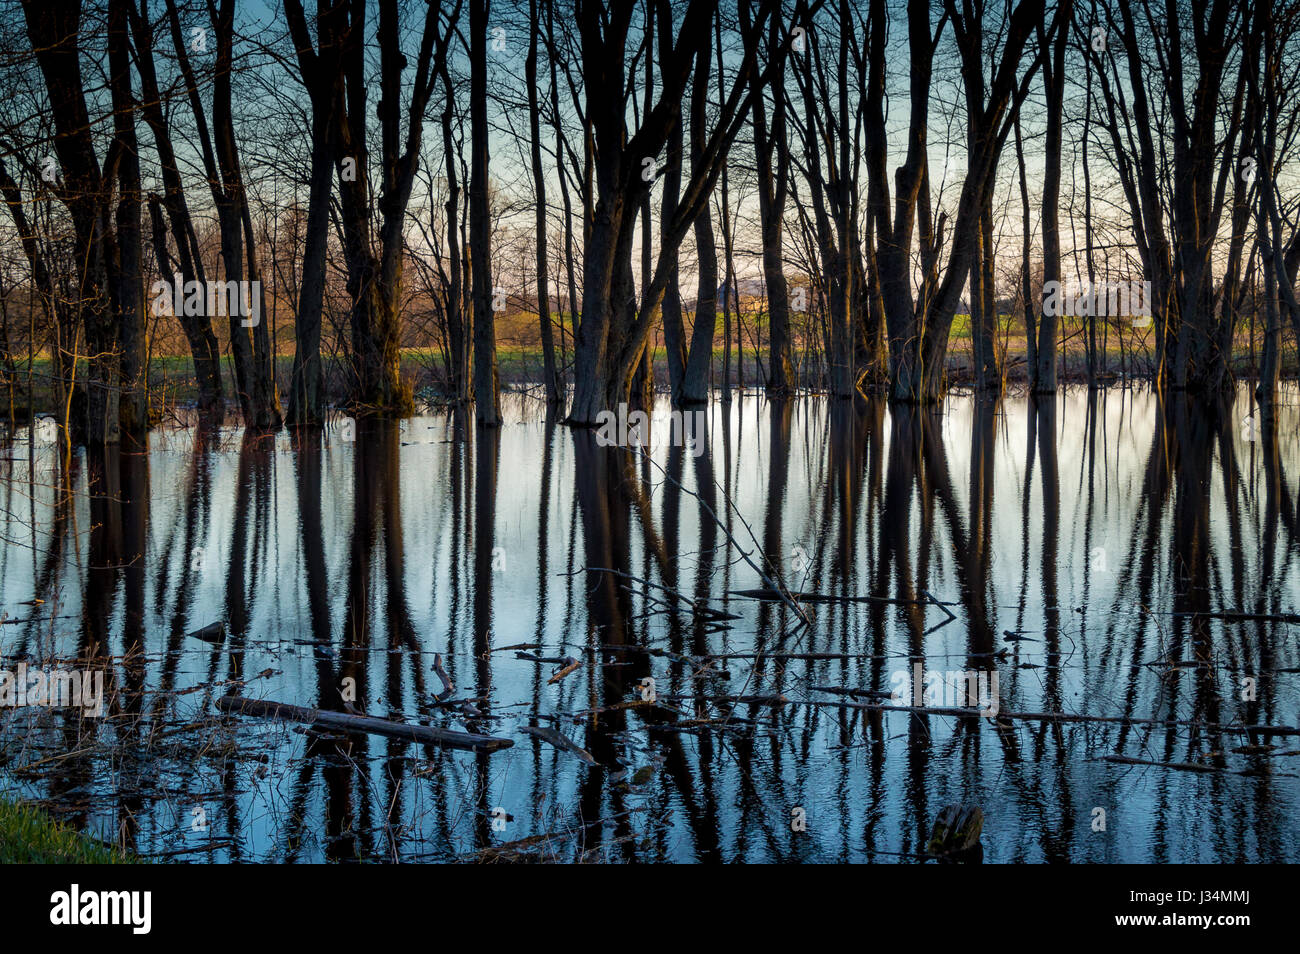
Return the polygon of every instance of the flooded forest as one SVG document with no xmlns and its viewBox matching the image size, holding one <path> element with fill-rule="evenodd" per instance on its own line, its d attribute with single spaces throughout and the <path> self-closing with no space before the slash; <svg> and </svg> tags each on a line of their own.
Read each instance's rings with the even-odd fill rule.
<svg viewBox="0 0 1300 954">
<path fill-rule="evenodd" d="M 1300 0 L 509 0 L 0 0 L 0 861 L 219 863 L 1243 863 L 1300 861 L 1300 299 Z"/>
</svg>

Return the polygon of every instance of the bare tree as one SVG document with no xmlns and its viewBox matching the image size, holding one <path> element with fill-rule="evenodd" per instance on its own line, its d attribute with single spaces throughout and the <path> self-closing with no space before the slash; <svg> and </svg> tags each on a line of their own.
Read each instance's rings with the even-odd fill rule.
<svg viewBox="0 0 1300 954">
<path fill-rule="evenodd" d="M 150 194 L 149 199 L 152 239 L 160 275 L 174 282 L 177 274 L 183 284 L 207 288 L 207 277 L 197 234 L 186 197 L 169 125 L 164 112 L 154 59 L 154 29 L 148 10 L 148 0 L 141 0 L 139 11 L 131 4 L 126 5 L 142 92 L 141 113 L 151 132 L 161 168 L 163 195 Z M 200 410 L 209 414 L 220 410 L 223 399 L 219 345 L 206 307 L 207 301 L 204 295 L 201 312 L 193 315 L 184 307 L 175 317 L 182 328 L 190 348 L 198 385 Z M 175 259 L 168 252 L 168 227 L 175 246 Z"/>
<path fill-rule="evenodd" d="M 198 133 L 204 171 L 218 217 L 225 284 L 223 294 L 229 319 L 229 340 L 236 378 L 236 390 L 246 427 L 264 430 L 278 429 L 281 423 L 280 401 L 272 380 L 269 336 L 264 318 L 266 310 L 257 251 L 235 134 L 232 95 L 234 0 L 223 0 L 209 7 L 210 22 L 216 41 L 216 58 L 212 88 L 211 129 L 204 110 L 198 78 L 192 64 L 175 0 L 166 0 L 173 45 L 186 83 Z M 209 304 L 216 303 L 216 296 L 208 294 Z"/>
<path fill-rule="evenodd" d="M 1060 282 L 1062 277 L 1059 208 L 1062 156 L 1062 120 L 1063 112 L 1065 55 L 1072 13 L 1072 0 L 1060 0 L 1057 5 L 1052 28 L 1054 35 L 1049 45 L 1047 35 L 1040 25 L 1039 42 L 1045 53 L 1043 76 L 1047 112 L 1046 149 L 1041 212 L 1044 268 L 1043 283 Z M 1051 393 L 1056 390 L 1058 321 L 1055 311 L 1044 308 L 1040 310 L 1035 353 L 1037 361 L 1031 370 L 1033 390 L 1037 393 Z"/>
<path fill-rule="evenodd" d="M 496 362 L 495 321 L 492 307 L 493 289 L 489 202 L 489 150 L 487 116 L 487 25 L 489 10 L 489 0 L 470 0 L 470 49 L 471 71 L 470 96 L 471 128 L 470 233 L 472 290 L 474 323 L 474 396 L 476 420 L 481 425 L 496 426 L 500 420 L 499 387 Z"/>
<path fill-rule="evenodd" d="M 342 108 L 342 35 L 346 28 L 346 10 L 342 1 L 318 0 L 316 21 L 320 50 L 314 47 L 300 0 L 284 0 L 284 9 L 297 56 L 300 76 L 310 98 L 312 143 L 308 206 L 295 332 L 296 342 L 289 410 L 290 421 L 297 425 L 313 425 L 322 422 L 324 401 L 321 356 L 321 336 L 330 207 L 336 152 L 335 113 Z"/>
<path fill-rule="evenodd" d="M 785 209 L 788 193 L 791 162 L 786 130 L 786 69 L 789 40 L 783 39 L 781 19 L 775 16 L 769 19 L 765 49 L 769 82 L 765 85 L 757 71 L 752 75 L 753 95 L 752 113 L 766 297 L 769 322 L 769 369 L 766 391 L 773 396 L 787 395 L 795 386 L 787 280 L 785 276 L 783 242 Z M 750 2 L 741 3 L 742 30 L 753 33 Z M 767 84 L 772 88 L 772 106 L 770 127 L 767 119 L 766 94 Z"/>
<path fill-rule="evenodd" d="M 79 0 L 23 0 L 28 37 L 37 60 L 48 96 L 56 134 L 54 146 L 63 181 L 55 190 L 71 215 L 74 232 L 77 269 L 75 290 L 89 359 L 86 386 L 86 442 L 94 447 L 120 442 L 119 402 L 122 391 L 120 323 L 110 287 L 114 240 L 111 211 L 112 182 L 124 143 L 116 136 L 102 170 L 95 151 L 81 62 L 80 38 L 82 9 Z"/>
<path fill-rule="evenodd" d="M 1089 47 L 1091 64 L 1100 82 L 1108 130 L 1139 253 L 1152 286 L 1152 308 L 1158 324 L 1156 381 L 1177 389 L 1219 390 L 1231 384 L 1232 315 L 1215 311 L 1211 256 L 1229 185 L 1243 188 L 1236 162 L 1237 139 L 1241 133 L 1245 83 L 1241 75 L 1232 83 L 1232 60 L 1244 27 L 1245 6 L 1226 0 L 1213 0 L 1201 5 L 1172 2 L 1156 7 L 1103 4 L 1102 42 Z"/>
<path fill-rule="evenodd" d="M 546 191 L 542 158 L 540 92 L 538 84 L 537 60 L 541 25 L 538 0 L 529 0 L 529 16 L 530 38 L 526 63 L 525 82 L 528 88 L 530 114 L 530 152 L 535 195 L 537 290 L 537 311 L 543 350 L 545 395 L 548 403 L 555 404 L 561 400 L 553 337 L 548 276 Z"/>
<path fill-rule="evenodd" d="M 591 215 L 591 234 L 584 248 L 583 314 L 575 353 L 576 389 L 569 419 L 575 425 L 594 425 L 599 411 L 627 398 L 633 371 L 641 356 L 668 280 L 671 256 L 709 197 L 728 149 L 745 119 L 752 96 L 750 77 L 756 66 L 757 42 L 746 42 L 729 95 L 719 106 L 715 123 L 669 227 L 661 236 L 659 257 L 650 287 L 641 290 L 639 307 L 633 294 L 631 260 L 637 191 L 649 185 L 642 175 L 664 147 L 691 73 L 698 36 L 706 34 L 716 6 L 712 0 L 690 0 L 671 52 L 663 50 L 662 88 L 658 100 L 634 134 L 628 135 L 623 93 L 628 82 L 623 68 L 634 3 L 617 2 L 607 16 L 596 4 L 584 1 L 577 5 L 576 17 L 582 41 L 583 73 L 596 186 Z M 763 25 L 773 10 L 765 3 L 755 21 Z"/>
</svg>

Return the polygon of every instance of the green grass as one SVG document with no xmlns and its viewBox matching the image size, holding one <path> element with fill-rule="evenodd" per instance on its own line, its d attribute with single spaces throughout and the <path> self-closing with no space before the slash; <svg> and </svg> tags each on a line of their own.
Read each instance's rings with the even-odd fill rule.
<svg viewBox="0 0 1300 954">
<path fill-rule="evenodd" d="M 94 840 L 56 822 L 38 808 L 0 800 L 0 864 L 94 864 L 133 863 L 137 860 L 103 843 Z"/>
</svg>

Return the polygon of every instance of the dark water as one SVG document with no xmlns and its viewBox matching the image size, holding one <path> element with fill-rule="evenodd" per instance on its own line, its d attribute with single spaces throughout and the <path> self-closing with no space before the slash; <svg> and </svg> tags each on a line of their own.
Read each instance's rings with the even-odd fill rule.
<svg viewBox="0 0 1300 954">
<path fill-rule="evenodd" d="M 523 395 L 507 399 L 507 427 L 477 432 L 445 412 L 301 441 L 287 434 L 245 443 L 239 430 L 155 432 L 147 454 L 77 455 L 65 471 L 55 448 L 12 447 L 0 465 L 0 583 L 3 667 L 71 659 L 105 670 L 110 712 L 96 721 L 69 709 L 0 709 L 3 790 L 37 800 L 80 828 L 174 860 L 452 860 L 485 851 L 563 860 L 912 860 L 944 805 L 966 803 L 983 808 L 985 861 L 1300 861 L 1300 739 L 1239 728 L 1300 725 L 1300 625 L 1270 617 L 1300 612 L 1296 512 L 1300 417 L 1290 390 L 1270 427 L 1243 397 L 1218 410 L 1133 390 L 1067 393 L 1037 409 L 1026 397 L 987 403 L 956 395 L 934 414 L 805 398 L 778 407 L 754 394 L 708 410 L 696 454 L 669 444 L 666 403 L 657 408 L 650 459 L 599 445 L 593 432 L 569 431 Z M 490 753 L 444 750 L 376 736 L 332 736 L 255 718 L 220 716 L 214 701 L 240 679 L 242 695 L 340 711 L 347 678 L 364 712 L 514 739 L 513 747 Z M 886 699 L 831 689 L 891 691 L 918 661 L 929 671 L 996 671 L 999 719 L 863 708 Z M 741 551 L 792 590 L 868 600 L 810 603 L 807 627 L 785 606 L 726 594 L 765 585 Z M 517 731 L 529 723 L 559 729 L 599 765 Z M 435 653 L 471 710 L 436 705 Z M 221 619 L 228 635 L 215 646 L 184 634 Z M 1115 720 L 1062 722 L 1017 718 L 1022 713 L 1077 713 Z M 613 707 L 640 699 L 643 678 L 654 678 L 656 704 Z M 581 665 L 552 683 L 566 656 Z M 1115 754 L 1161 766 L 1104 761 Z"/>
</svg>

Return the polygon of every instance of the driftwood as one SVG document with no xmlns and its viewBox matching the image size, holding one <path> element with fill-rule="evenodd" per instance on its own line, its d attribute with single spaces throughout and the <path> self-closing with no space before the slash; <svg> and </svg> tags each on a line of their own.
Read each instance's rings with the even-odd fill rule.
<svg viewBox="0 0 1300 954">
<path fill-rule="evenodd" d="M 530 850 L 553 842 L 571 840 L 579 837 L 582 832 L 581 826 L 570 830 L 543 833 L 487 847 L 472 855 L 466 856 L 483 862 L 532 860 L 538 855 Z M 632 815 L 649 811 L 650 806 L 640 806 L 615 813 L 598 820 L 591 824 L 603 826 Z M 615 845 L 631 839 L 631 835 L 602 840 L 601 846 Z"/>
<path fill-rule="evenodd" d="M 946 619 L 931 630 L 933 630 L 957 619 L 956 615 L 947 607 L 960 604 L 940 601 L 926 590 L 919 590 L 923 598 L 909 599 L 880 597 L 868 595 L 839 596 L 809 592 L 793 592 L 785 591 L 794 603 L 832 603 L 837 604 L 860 603 L 879 603 L 895 605 L 933 605 L 946 615 Z M 765 602 L 787 602 L 786 594 L 770 587 L 758 589 L 731 591 L 731 595 L 754 599 Z"/>
<path fill-rule="evenodd" d="M 580 660 L 570 657 L 565 657 L 561 662 L 563 667 L 555 672 L 548 680 L 548 684 L 554 684 L 578 669 L 581 665 Z"/>
<path fill-rule="evenodd" d="M 589 765 L 598 765 L 597 760 L 587 751 L 556 730 L 551 728 L 534 726 L 521 726 L 519 731 L 544 741 L 558 748 L 573 754 Z"/>
<path fill-rule="evenodd" d="M 489 752 L 513 746 L 513 739 L 456 731 L 430 726 L 402 723 L 370 716 L 364 716 L 236 696 L 223 696 L 218 699 L 217 705 L 220 710 L 227 713 L 300 722 L 322 728 L 381 735 L 413 742 Z"/>
<path fill-rule="evenodd" d="M 160 858 L 173 857 L 185 854 L 213 851 L 236 846 L 236 842 L 232 839 L 227 838 L 203 843 L 194 846 L 165 851 L 146 853 L 138 856 L 144 858 Z"/>
<path fill-rule="evenodd" d="M 572 657 L 543 657 L 527 651 L 519 651 L 515 653 L 515 658 L 522 660 L 541 664 L 564 665 L 571 661 Z"/>
<path fill-rule="evenodd" d="M 641 708 L 652 709 L 657 708 L 674 715 L 681 716 L 686 714 L 666 704 L 665 697 L 658 697 L 654 699 L 637 699 L 627 700 L 593 709 L 581 710 L 568 716 L 577 722 L 587 718 L 618 711 Z"/>
</svg>

